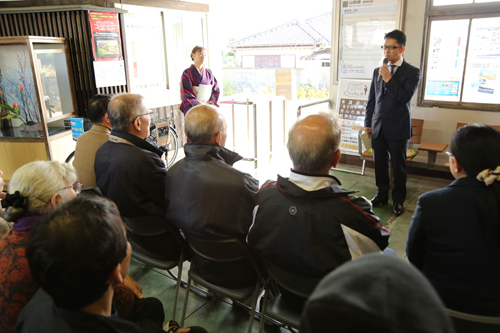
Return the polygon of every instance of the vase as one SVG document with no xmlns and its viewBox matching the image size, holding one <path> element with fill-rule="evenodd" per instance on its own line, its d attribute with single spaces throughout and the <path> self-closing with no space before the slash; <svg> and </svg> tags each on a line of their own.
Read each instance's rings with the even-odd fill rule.
<svg viewBox="0 0 500 333">
<path fill-rule="evenodd" d="M 19 131 L 22 137 L 42 137 L 43 135 L 43 128 L 41 123 L 34 123 L 32 124 L 23 124 L 19 127 Z"/>
</svg>

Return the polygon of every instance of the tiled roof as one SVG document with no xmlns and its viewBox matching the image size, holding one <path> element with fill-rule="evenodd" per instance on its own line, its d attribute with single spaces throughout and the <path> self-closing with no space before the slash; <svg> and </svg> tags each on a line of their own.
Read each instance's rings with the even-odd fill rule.
<svg viewBox="0 0 500 333">
<path fill-rule="evenodd" d="M 268 30 L 231 42 L 230 47 L 235 48 L 258 47 L 285 46 L 314 46 L 317 44 L 324 44 L 329 45 L 331 36 L 331 24 L 332 14 L 329 12 L 301 22 L 296 20 Z"/>
</svg>

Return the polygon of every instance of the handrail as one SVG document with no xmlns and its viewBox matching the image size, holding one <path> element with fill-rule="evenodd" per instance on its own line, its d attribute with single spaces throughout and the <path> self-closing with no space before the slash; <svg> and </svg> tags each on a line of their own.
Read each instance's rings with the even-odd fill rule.
<svg viewBox="0 0 500 333">
<path fill-rule="evenodd" d="M 329 107 L 331 107 L 331 103 L 332 103 L 330 99 L 325 99 L 327 100 L 323 100 L 314 102 L 307 104 L 302 105 L 298 107 L 297 112 L 297 117 L 298 119 L 301 115 L 302 109 L 305 108 L 316 105 L 328 102 L 329 103 Z"/>
<path fill-rule="evenodd" d="M 286 118 L 287 106 L 286 99 L 282 96 L 277 96 L 265 101 L 261 100 L 253 101 L 248 100 L 244 101 L 224 100 L 219 103 L 231 105 L 232 109 L 232 124 L 233 142 L 234 150 L 236 146 L 235 105 L 241 105 L 246 106 L 247 112 L 247 126 L 248 142 L 250 142 L 250 107 L 252 108 L 253 118 L 253 124 L 254 156 L 253 158 L 242 158 L 246 161 L 254 161 L 254 167 L 257 168 L 257 130 L 257 107 L 265 103 L 269 103 L 269 154 L 272 155 L 272 144 L 273 140 L 272 129 L 273 131 L 272 124 L 273 102 L 283 102 L 283 145 L 286 145 L 285 138 Z"/>
</svg>

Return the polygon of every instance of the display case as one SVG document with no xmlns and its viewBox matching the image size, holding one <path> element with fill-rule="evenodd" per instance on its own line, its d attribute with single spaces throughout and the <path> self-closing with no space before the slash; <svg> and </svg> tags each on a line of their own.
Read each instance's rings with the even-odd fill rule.
<svg viewBox="0 0 500 333">
<path fill-rule="evenodd" d="M 65 120 L 77 115 L 77 111 L 73 75 L 67 42 L 66 38 L 24 36 L 26 37 L 0 37 L 0 119 L 0 154 L 0 168 L 4 173 L 4 178 L 9 180 L 12 173 L 19 167 L 34 160 L 63 160 L 73 150 L 75 145 L 71 137 L 71 128 L 65 124 Z"/>
</svg>

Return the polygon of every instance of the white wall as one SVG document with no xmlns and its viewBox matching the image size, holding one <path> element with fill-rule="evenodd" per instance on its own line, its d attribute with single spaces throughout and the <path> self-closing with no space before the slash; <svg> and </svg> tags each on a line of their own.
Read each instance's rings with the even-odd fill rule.
<svg viewBox="0 0 500 333">
<path fill-rule="evenodd" d="M 473 122 L 484 123 L 492 125 L 500 125 L 500 112 L 469 111 L 468 110 L 439 108 L 433 107 L 418 107 L 417 104 L 418 91 L 413 98 L 411 104 L 411 114 L 412 118 L 425 119 L 422 137 L 422 142 L 434 142 L 449 143 L 451 137 L 455 131 L 457 122 Z M 413 0 L 406 1 L 407 5 L 403 30 L 407 36 L 407 40 L 406 51 L 404 55 L 405 60 L 415 66 L 422 68 L 422 53 L 424 46 L 424 32 L 426 0 Z M 332 98 L 336 102 L 338 83 L 332 89 Z"/>
</svg>

